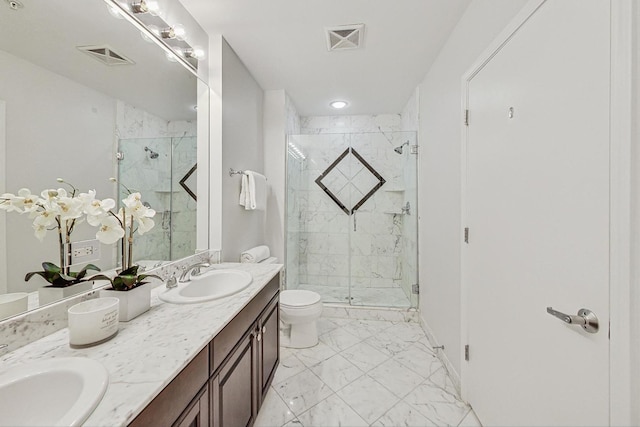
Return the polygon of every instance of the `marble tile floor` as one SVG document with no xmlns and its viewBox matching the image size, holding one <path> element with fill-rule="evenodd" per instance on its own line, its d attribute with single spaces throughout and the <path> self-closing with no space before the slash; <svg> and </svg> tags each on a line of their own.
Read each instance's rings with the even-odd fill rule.
<svg viewBox="0 0 640 427">
<path fill-rule="evenodd" d="M 366 306 L 374 307 L 378 306 L 400 308 L 409 308 L 411 303 L 401 288 L 375 288 L 351 288 L 351 305 Z M 300 284 L 297 289 L 311 290 L 319 293 L 322 297 L 324 303 L 348 303 L 349 290 L 348 287 L 343 287 L 320 285 Z"/>
<path fill-rule="evenodd" d="M 461 401 L 443 366 L 417 323 L 402 323 L 372 320 L 359 320 L 322 317 L 318 322 L 320 344 L 310 349 L 294 349 L 282 348 L 280 365 L 255 423 L 256 427 L 407 426 L 481 426 L 471 408 Z"/>
</svg>

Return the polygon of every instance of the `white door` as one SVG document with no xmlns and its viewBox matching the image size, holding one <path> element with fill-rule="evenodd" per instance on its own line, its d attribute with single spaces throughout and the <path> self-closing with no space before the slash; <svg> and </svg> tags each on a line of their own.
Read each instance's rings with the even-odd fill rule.
<svg viewBox="0 0 640 427">
<path fill-rule="evenodd" d="M 604 426 L 609 424 L 609 101 L 610 3 L 603 0 L 548 0 L 524 23 L 489 62 L 468 83 L 469 124 L 466 151 L 465 226 L 469 227 L 469 243 L 463 245 L 463 275 L 469 359 L 463 369 L 463 392 L 484 425 Z M 547 306 L 574 316 L 582 307 L 593 311 L 599 320 L 600 330 L 595 335 L 548 314 Z"/>
</svg>

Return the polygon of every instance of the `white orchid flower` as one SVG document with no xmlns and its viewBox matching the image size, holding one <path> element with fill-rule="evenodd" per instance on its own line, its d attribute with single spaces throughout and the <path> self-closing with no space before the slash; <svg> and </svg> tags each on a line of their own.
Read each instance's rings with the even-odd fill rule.
<svg viewBox="0 0 640 427">
<path fill-rule="evenodd" d="M 141 198 L 140 193 L 131 193 L 127 198 L 123 200 L 123 204 L 124 204 L 126 208 L 126 212 L 127 216 L 133 216 L 135 220 L 140 220 L 143 218 L 152 218 L 156 214 L 155 210 L 148 207 L 142 202 Z"/>
<path fill-rule="evenodd" d="M 65 189 L 61 188 L 57 188 L 59 189 L 48 189 L 44 190 L 41 192 L 41 196 L 46 202 L 50 202 L 55 200 L 56 198 L 61 197 L 67 197 L 67 193 Z"/>
<path fill-rule="evenodd" d="M 22 208 L 24 212 L 31 212 L 37 209 L 39 204 L 41 200 L 37 195 L 31 194 L 30 190 L 26 188 L 23 188 L 18 191 L 18 195 L 21 199 L 20 203 Z"/>
<path fill-rule="evenodd" d="M 106 213 L 115 207 L 115 200 L 108 198 L 103 200 L 94 199 L 91 203 L 85 206 L 85 212 L 89 215 L 98 216 L 102 215 Z"/>
<path fill-rule="evenodd" d="M 10 193 L 5 193 L 0 196 L 0 208 L 8 212 L 16 211 L 15 212 L 23 213 L 22 204 L 23 198 Z"/>
<path fill-rule="evenodd" d="M 56 215 L 51 212 L 45 211 L 35 212 L 35 211 L 31 213 L 31 218 L 35 218 L 34 223 L 37 221 L 39 224 L 43 224 L 44 226 L 49 227 L 56 225 Z"/>
<path fill-rule="evenodd" d="M 106 216 L 101 221 L 99 230 L 96 234 L 96 238 L 101 242 L 105 244 L 112 244 L 116 242 L 124 236 L 125 232 L 117 218 L 110 216 Z"/>
<path fill-rule="evenodd" d="M 59 210 L 60 220 L 65 221 L 75 219 L 81 217 L 83 213 L 83 201 L 77 198 L 64 197 L 60 197 L 57 203 Z"/>
<path fill-rule="evenodd" d="M 49 218 L 45 215 L 40 215 L 35 218 L 32 227 L 33 227 L 35 236 L 42 242 L 45 237 L 49 227 L 53 225 Z M 53 223 L 55 223 L 55 218 L 53 218 Z"/>
<path fill-rule="evenodd" d="M 153 220 L 149 218 L 145 217 L 144 217 L 137 219 L 138 228 L 137 230 L 138 234 L 142 235 L 147 232 L 153 228 L 155 224 Z"/>
</svg>

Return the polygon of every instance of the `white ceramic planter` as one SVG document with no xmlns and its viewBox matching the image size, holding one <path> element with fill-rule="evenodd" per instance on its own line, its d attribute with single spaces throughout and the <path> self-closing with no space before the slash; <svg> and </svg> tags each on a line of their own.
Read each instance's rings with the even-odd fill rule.
<svg viewBox="0 0 640 427">
<path fill-rule="evenodd" d="M 119 320 L 122 322 L 127 322 L 142 314 L 150 309 L 150 301 L 151 287 L 148 283 L 128 291 L 116 291 L 112 289 L 104 289 L 100 291 L 101 297 L 113 297 L 118 298 L 120 302 L 119 315 Z"/>
<path fill-rule="evenodd" d="M 0 320 L 22 313 L 27 311 L 28 307 L 28 293 L 7 293 L 9 294 L 0 295 Z"/>
<path fill-rule="evenodd" d="M 38 289 L 39 305 L 43 306 L 80 293 L 91 291 L 93 288 L 93 281 L 87 281 L 62 288 L 50 286 L 46 286 Z"/>
</svg>

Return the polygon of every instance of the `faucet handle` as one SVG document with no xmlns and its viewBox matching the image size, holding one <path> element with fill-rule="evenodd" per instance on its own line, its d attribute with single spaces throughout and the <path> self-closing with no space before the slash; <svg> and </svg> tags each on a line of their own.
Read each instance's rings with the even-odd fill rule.
<svg viewBox="0 0 640 427">
<path fill-rule="evenodd" d="M 168 288 L 169 289 L 177 286 L 177 280 L 174 274 L 166 281 L 166 288 Z"/>
</svg>

